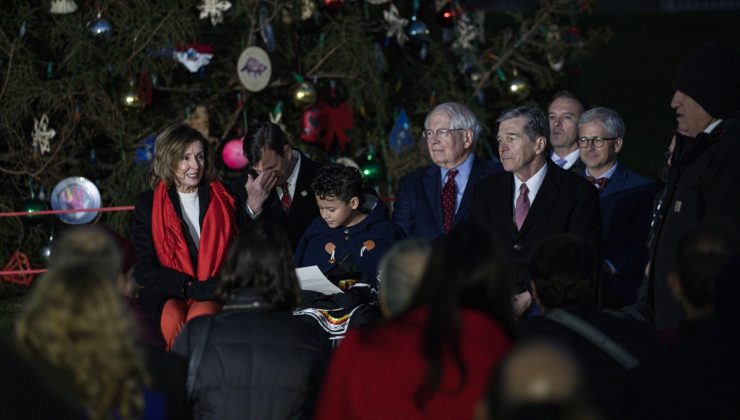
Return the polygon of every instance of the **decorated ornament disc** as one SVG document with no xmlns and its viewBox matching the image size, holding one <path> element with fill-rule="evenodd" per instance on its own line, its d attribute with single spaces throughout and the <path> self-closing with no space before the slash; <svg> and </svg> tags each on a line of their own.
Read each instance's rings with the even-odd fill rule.
<svg viewBox="0 0 740 420">
<path fill-rule="evenodd" d="M 70 177 L 64 179 L 57 184 L 53 190 L 51 196 L 51 205 L 53 210 L 84 209 L 100 208 L 101 204 L 101 197 L 98 189 L 94 183 L 83 177 Z M 66 223 L 75 225 L 88 223 L 94 220 L 99 213 L 95 211 L 93 212 L 86 212 L 64 213 L 58 215 L 61 220 Z"/>
<path fill-rule="evenodd" d="M 238 61 L 237 71 L 240 80 L 247 90 L 254 92 L 262 91 L 269 82 L 271 75 L 271 63 L 267 54 L 262 48 L 253 46 L 245 49 L 241 54 Z"/>
</svg>

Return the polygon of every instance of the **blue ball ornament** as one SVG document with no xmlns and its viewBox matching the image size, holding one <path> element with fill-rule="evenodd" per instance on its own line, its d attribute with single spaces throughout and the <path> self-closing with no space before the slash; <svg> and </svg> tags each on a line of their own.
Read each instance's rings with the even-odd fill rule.
<svg viewBox="0 0 740 420">
<path fill-rule="evenodd" d="M 92 22 L 88 25 L 88 29 L 92 35 L 96 38 L 101 39 L 107 39 L 112 35 L 113 28 L 110 22 L 103 18 L 99 18 Z"/>
</svg>

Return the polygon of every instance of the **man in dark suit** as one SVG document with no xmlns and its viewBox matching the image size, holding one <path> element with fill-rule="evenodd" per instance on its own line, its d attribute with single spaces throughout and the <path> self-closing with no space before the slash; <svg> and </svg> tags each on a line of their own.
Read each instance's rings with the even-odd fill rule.
<svg viewBox="0 0 740 420">
<path fill-rule="evenodd" d="M 645 266 L 648 259 L 646 244 L 650 225 L 652 205 L 656 191 L 654 182 L 631 171 L 622 163 L 617 161 L 618 155 L 622 148 L 625 126 L 623 121 L 615 110 L 598 107 L 589 110 L 582 114 L 578 123 L 580 158 L 586 165 L 586 170 L 581 174 L 599 190 L 601 210 L 602 234 L 606 280 L 608 288 L 603 295 L 605 305 L 616 308 L 635 302 L 637 290 L 642 280 Z"/>
<path fill-rule="evenodd" d="M 538 109 L 528 106 L 522 106 L 505 111 L 498 119 L 499 127 L 498 132 L 499 152 L 505 172 L 488 178 L 476 185 L 471 212 L 471 221 L 475 224 L 489 229 L 503 247 L 502 252 L 515 271 L 515 278 L 512 290 L 515 295 L 515 310 L 520 314 L 531 304 L 531 296 L 528 291 L 529 281 L 528 265 L 535 249 L 540 242 L 558 233 L 571 233 L 587 239 L 598 249 L 601 239 L 601 227 L 599 201 L 596 189 L 581 177 L 562 169 L 549 159 L 549 126 L 547 117 Z"/>
<path fill-rule="evenodd" d="M 438 105 L 427 115 L 423 134 L 434 164 L 414 171 L 401 178 L 397 191 L 392 220 L 401 227 L 407 236 L 433 239 L 444 234 L 467 217 L 470 208 L 473 186 L 479 181 L 489 175 L 503 171 L 501 165 L 478 158 L 473 151 L 482 127 L 475 116 L 466 106 L 451 102 Z"/>
<path fill-rule="evenodd" d="M 231 186 L 232 191 L 236 198 L 237 221 L 240 227 L 257 219 L 272 221 L 283 227 L 288 234 L 294 247 L 299 241 L 310 222 L 319 215 L 314 193 L 310 186 L 316 172 L 320 165 L 292 148 L 280 127 L 272 123 L 253 124 L 244 143 L 244 153 L 250 161 L 250 168 L 235 179 Z"/>
<path fill-rule="evenodd" d="M 579 149 L 577 144 L 578 130 L 577 122 L 580 116 L 585 110 L 584 102 L 577 96 L 571 92 L 566 90 L 560 90 L 552 97 L 548 110 L 548 117 L 550 125 L 550 142 L 552 149 L 549 155 L 550 159 L 563 169 L 576 173 L 581 174 L 585 168 L 584 164 L 579 158 Z"/>
</svg>

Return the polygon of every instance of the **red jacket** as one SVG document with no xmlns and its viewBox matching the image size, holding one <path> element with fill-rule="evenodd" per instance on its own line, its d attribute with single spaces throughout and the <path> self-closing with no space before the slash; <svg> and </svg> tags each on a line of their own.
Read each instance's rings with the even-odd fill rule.
<svg viewBox="0 0 740 420">
<path fill-rule="evenodd" d="M 494 321 L 481 312 L 463 309 L 461 354 L 467 368 L 467 382 L 456 392 L 459 382 L 459 373 L 450 358 L 444 358 L 441 388 L 427 403 L 424 411 L 419 410 L 414 402 L 414 394 L 422 382 L 426 369 L 426 363 L 422 351 L 422 333 L 427 313 L 426 309 L 417 309 L 403 317 L 372 329 L 362 329 L 351 331 L 335 352 L 322 388 L 316 415 L 316 419 L 372 419 L 393 418 L 412 419 L 416 418 L 469 419 L 473 417 L 474 406 L 483 395 L 492 369 L 511 346 L 510 341 Z"/>
</svg>

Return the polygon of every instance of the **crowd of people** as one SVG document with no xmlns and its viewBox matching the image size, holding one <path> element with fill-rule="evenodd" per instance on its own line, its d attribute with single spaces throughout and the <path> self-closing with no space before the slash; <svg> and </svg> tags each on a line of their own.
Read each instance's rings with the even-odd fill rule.
<svg viewBox="0 0 740 420">
<path fill-rule="evenodd" d="M 49 405 L 11 412 L 16 417 L 113 418 L 282 419 L 286 418 L 595 419 L 634 418 L 740 418 L 737 352 L 740 348 L 740 314 L 733 299 L 740 291 L 740 167 L 734 163 L 740 146 L 740 53 L 717 41 L 692 52 L 676 69 L 672 102 L 678 124 L 666 162 L 664 186 L 633 172 L 618 157 L 623 147 L 631 147 L 622 118 L 613 108 L 589 107 L 573 92 L 557 91 L 545 112 L 527 104 L 504 111 L 497 119 L 498 160 L 492 162 L 474 154 L 482 127 L 472 111 L 460 103 L 441 103 L 428 112 L 422 133 L 432 164 L 401 177 L 391 206 L 365 185 L 356 167 L 317 163 L 293 147 L 276 123 L 252 124 L 243 146 L 250 167 L 228 185 L 215 175 L 213 152 L 200 132 L 182 123 L 167 128 L 157 136 L 149 190 L 137 196 L 130 241 L 98 226 L 69 229 L 53 253 L 48 273 L 38 279 L 16 323 L 16 349 L 26 358 L 15 368 L 38 380 L 32 391 Z M 316 266 L 338 289 L 333 295 L 301 289 L 295 267 Z"/>
</svg>

